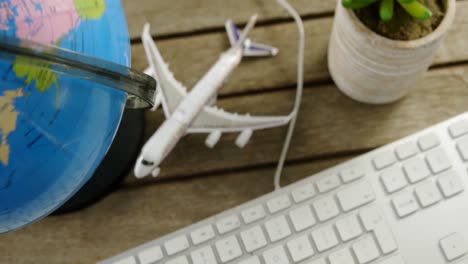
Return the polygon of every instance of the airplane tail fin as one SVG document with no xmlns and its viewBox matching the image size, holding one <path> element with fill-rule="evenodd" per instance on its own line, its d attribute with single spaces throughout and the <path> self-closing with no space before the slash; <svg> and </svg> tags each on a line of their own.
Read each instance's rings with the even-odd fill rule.
<svg viewBox="0 0 468 264">
<path fill-rule="evenodd" d="M 247 57 L 255 57 L 272 56 L 276 56 L 278 53 L 278 49 L 274 47 L 262 44 L 252 42 L 250 39 L 246 39 L 243 44 L 243 55 Z M 242 41 L 242 34 L 238 27 L 234 24 L 232 20 L 228 20 L 225 25 L 227 33 L 231 46 L 238 45 Z"/>
</svg>

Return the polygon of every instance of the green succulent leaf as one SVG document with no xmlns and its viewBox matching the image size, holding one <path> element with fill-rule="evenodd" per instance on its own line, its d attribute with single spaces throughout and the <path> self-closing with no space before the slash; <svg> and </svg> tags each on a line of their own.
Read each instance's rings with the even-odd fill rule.
<svg viewBox="0 0 468 264">
<path fill-rule="evenodd" d="M 394 0 L 382 0 L 380 4 L 380 16 L 382 20 L 386 22 L 391 20 L 393 18 L 394 12 Z"/>
<path fill-rule="evenodd" d="M 342 3 L 346 8 L 354 9 L 358 9 L 366 7 L 373 3 L 379 1 L 377 0 L 343 0 Z"/>
<path fill-rule="evenodd" d="M 403 3 L 407 3 L 408 4 L 413 2 L 416 0 L 402 0 L 398 2 Z"/>
<path fill-rule="evenodd" d="M 424 20 L 426 20 L 432 17 L 432 11 L 428 8 L 422 4 L 417 1 L 412 1 L 408 3 L 407 0 L 397 0 L 402 7 L 412 16 L 417 19 Z"/>
<path fill-rule="evenodd" d="M 347 8 L 352 9 L 359 9 L 364 8 L 376 2 L 380 1 L 380 6 L 379 13 L 381 20 L 386 22 L 391 20 L 394 15 L 394 2 L 397 1 L 406 11 L 409 14 L 413 17 L 420 20 L 426 20 L 432 17 L 432 11 L 428 8 L 416 0 L 342 0 L 342 5 Z"/>
</svg>

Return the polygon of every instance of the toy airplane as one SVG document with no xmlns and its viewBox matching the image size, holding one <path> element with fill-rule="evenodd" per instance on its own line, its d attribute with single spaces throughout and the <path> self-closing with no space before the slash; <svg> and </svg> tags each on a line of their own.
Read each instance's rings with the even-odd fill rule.
<svg viewBox="0 0 468 264">
<path fill-rule="evenodd" d="M 254 15 L 249 21 L 245 29 L 241 34 L 235 25 L 229 20 L 226 24 L 226 28 L 229 38 L 232 47 L 221 55 L 219 59 L 194 87 L 191 91 L 187 92 L 186 88 L 176 80 L 164 61 L 149 32 L 149 24 L 145 25 L 142 40 L 150 66 L 146 72 L 156 78 L 158 84 L 155 109 L 161 104 L 167 120 L 161 126 L 143 147 L 141 154 L 137 161 L 134 171 L 136 178 L 142 178 L 150 174 L 156 177 L 160 172 L 159 165 L 172 150 L 181 138 L 188 133 L 209 133 L 205 143 L 208 147 L 213 148 L 217 143 L 223 133 L 241 132 L 236 141 L 238 147 L 243 148 L 249 141 L 254 131 L 286 125 L 291 120 L 291 116 L 260 116 L 240 115 L 228 112 L 213 106 L 219 89 L 227 77 L 240 63 L 243 56 L 275 56 L 278 52 L 277 48 L 251 42 L 247 37 L 255 24 L 258 15 Z"/>
</svg>

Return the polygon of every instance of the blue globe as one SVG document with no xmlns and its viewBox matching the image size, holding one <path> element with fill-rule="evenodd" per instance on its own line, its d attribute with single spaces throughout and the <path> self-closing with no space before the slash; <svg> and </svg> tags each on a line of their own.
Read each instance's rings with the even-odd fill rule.
<svg viewBox="0 0 468 264">
<path fill-rule="evenodd" d="M 119 125 L 127 97 L 126 93 L 102 85 L 55 73 L 45 68 L 35 68 L 17 58 L 12 60 L 0 59 L 0 233 L 9 231 L 19 228 L 51 213 L 73 195 L 91 177 L 108 150 Z M 130 62 L 130 45 L 126 22 L 121 2 L 116 0 L 0 0 L 0 34 L 56 46 L 128 66 Z"/>
</svg>

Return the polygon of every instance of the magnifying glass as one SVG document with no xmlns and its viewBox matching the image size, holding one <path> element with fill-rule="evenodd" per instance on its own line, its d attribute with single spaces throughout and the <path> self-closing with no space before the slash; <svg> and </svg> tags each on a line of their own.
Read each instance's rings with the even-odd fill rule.
<svg viewBox="0 0 468 264">
<path fill-rule="evenodd" d="M 128 93 L 126 107 L 134 109 L 143 108 L 151 108 L 154 104 L 156 85 L 156 81 L 151 77 L 143 73 L 118 64 L 97 58 L 53 46 L 41 44 L 27 40 L 21 40 L 5 36 L 0 36 L 0 59 L 8 59 L 12 57 L 21 58 L 21 62 L 38 68 L 42 67 L 49 71 L 66 75 L 107 86 Z"/>
<path fill-rule="evenodd" d="M 148 75 L 118 64 L 60 48 L 37 43 L 0 34 L 0 233 L 12 231 L 39 219 L 55 211 L 67 212 L 81 208 L 97 200 L 112 189 L 125 176 L 127 169 L 139 150 L 139 142 L 143 132 L 143 111 L 133 109 L 151 108 L 154 104 L 156 81 Z M 48 83 L 47 88 L 42 87 L 44 83 Z M 55 87 L 56 91 L 48 88 Z"/>
</svg>

